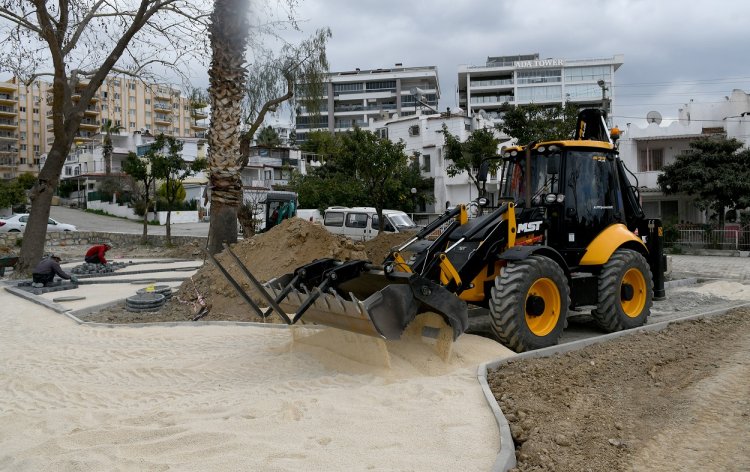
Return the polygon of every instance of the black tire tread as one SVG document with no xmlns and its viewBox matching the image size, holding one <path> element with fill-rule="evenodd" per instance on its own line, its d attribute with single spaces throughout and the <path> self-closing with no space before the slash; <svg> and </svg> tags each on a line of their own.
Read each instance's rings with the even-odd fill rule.
<svg viewBox="0 0 750 472">
<path fill-rule="evenodd" d="M 626 269 L 636 266 L 640 268 L 646 281 L 647 289 L 646 303 L 644 307 L 646 314 L 641 324 L 645 324 L 650 312 L 653 301 L 653 282 L 650 269 L 646 260 L 640 253 L 627 249 L 618 249 L 604 265 L 598 281 L 598 301 L 597 308 L 591 311 L 592 316 L 599 327 L 607 332 L 614 332 L 633 327 L 624 325 L 626 315 L 622 312 L 620 304 L 620 281 Z"/>
<path fill-rule="evenodd" d="M 533 255 L 526 259 L 515 262 L 508 262 L 500 274 L 495 280 L 495 285 L 491 291 L 491 296 L 489 301 L 491 326 L 494 333 L 500 342 L 517 352 L 521 352 L 557 344 L 562 331 L 570 302 L 570 297 L 565 274 L 558 264 L 545 256 Z M 525 313 L 519 313 L 519 307 L 525 306 L 526 292 L 523 287 L 530 276 L 553 278 L 553 274 L 565 283 L 561 294 L 561 310 L 559 326 L 543 339 L 533 335 L 525 325 Z"/>
</svg>

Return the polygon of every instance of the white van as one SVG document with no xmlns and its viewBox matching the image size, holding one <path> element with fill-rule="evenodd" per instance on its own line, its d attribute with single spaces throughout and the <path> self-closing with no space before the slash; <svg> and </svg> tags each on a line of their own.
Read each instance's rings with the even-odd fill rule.
<svg viewBox="0 0 750 472">
<path fill-rule="evenodd" d="M 346 236 L 353 240 L 369 240 L 375 238 L 379 231 L 379 224 L 377 212 L 373 207 L 331 207 L 325 210 L 323 225 L 326 229 L 335 234 Z M 383 209 L 383 216 L 385 221 L 384 232 L 395 233 L 409 231 L 416 231 L 418 228 L 408 215 L 402 211 Z"/>
<path fill-rule="evenodd" d="M 319 210 L 315 209 L 296 209 L 296 217 L 304 219 L 310 222 L 323 224 L 323 216 Z"/>
</svg>

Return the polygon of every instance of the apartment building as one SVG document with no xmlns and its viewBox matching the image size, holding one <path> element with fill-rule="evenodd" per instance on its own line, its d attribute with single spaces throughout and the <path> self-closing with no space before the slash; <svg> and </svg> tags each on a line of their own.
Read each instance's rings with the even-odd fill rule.
<svg viewBox="0 0 750 472">
<path fill-rule="evenodd" d="M 602 106 L 603 90 L 609 102 L 609 111 L 614 97 L 614 88 L 615 74 L 624 61 L 624 56 L 620 53 L 609 58 L 593 59 L 575 59 L 553 58 L 540 59 L 539 53 L 519 55 L 488 57 L 484 66 L 459 65 L 458 69 L 458 106 L 468 111 L 469 116 L 481 113 L 495 121 L 502 121 L 501 106 L 506 102 L 512 105 L 533 103 L 538 104 L 563 104 L 568 101 L 581 106 Z"/>
<path fill-rule="evenodd" d="M 691 100 L 677 111 L 677 119 L 663 120 L 659 112 L 651 112 L 646 116 L 647 124 L 644 128 L 627 123 L 619 147 L 621 157 L 626 165 L 635 174 L 635 179 L 631 179 L 632 183 L 638 186 L 644 210 L 649 218 L 661 218 L 666 224 L 685 223 L 707 223 L 709 215 L 694 204 L 694 198 L 684 194 L 665 195 L 660 190 L 657 180 L 664 166 L 674 163 L 677 155 L 689 149 L 691 141 L 709 136 L 723 136 L 727 138 L 735 138 L 744 143 L 746 148 L 750 146 L 750 94 L 736 88 L 723 101 L 702 103 Z"/>
<path fill-rule="evenodd" d="M 102 124 L 109 120 L 120 129 L 116 134 L 149 133 L 155 135 L 162 133 L 179 137 L 203 138 L 208 128 L 207 102 L 202 99 L 193 99 L 183 96 L 179 90 L 169 85 L 147 84 L 137 80 L 118 77 L 108 77 L 88 105 L 76 136 L 76 144 L 81 146 L 102 140 Z M 0 84 L 0 175 L 7 180 L 25 172 L 38 173 L 42 156 L 48 152 L 53 140 L 51 84 L 38 80 L 28 87 L 13 78 Z M 78 85 L 74 91 L 73 100 L 79 100 L 85 82 Z"/>
<path fill-rule="evenodd" d="M 437 68 L 433 66 L 421 67 L 405 67 L 399 62 L 393 67 L 370 70 L 357 70 L 329 73 L 326 80 L 322 108 L 317 114 L 302 107 L 298 110 L 295 125 L 297 142 L 304 142 L 309 131 L 320 130 L 335 132 L 352 130 L 356 126 L 368 129 L 371 118 L 395 115 L 402 116 L 414 114 L 421 108 L 426 112 L 437 109 L 440 95 Z"/>
</svg>

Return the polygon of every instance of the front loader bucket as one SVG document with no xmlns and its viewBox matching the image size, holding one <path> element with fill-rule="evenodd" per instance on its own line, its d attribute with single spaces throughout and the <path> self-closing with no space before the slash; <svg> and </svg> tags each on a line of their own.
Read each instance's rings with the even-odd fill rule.
<svg viewBox="0 0 750 472">
<path fill-rule="evenodd" d="M 404 283 L 390 283 L 384 276 L 366 273 L 341 285 L 353 288 L 346 298 L 333 290 L 323 292 L 317 286 L 310 291 L 289 288 L 294 276 L 290 274 L 268 282 L 265 286 L 276 298 L 283 294 L 284 290 L 289 291 L 284 299 L 279 302 L 280 307 L 289 312 L 298 313 L 293 322 L 303 317 L 305 321 L 372 336 L 388 339 L 399 339 L 403 331 L 414 319 L 418 313 L 429 311 L 439 313 L 452 328 L 454 340 L 468 328 L 468 310 L 465 303 L 443 287 L 415 274 L 411 275 Z M 354 293 L 359 292 L 361 297 L 363 289 L 357 290 L 358 286 L 374 287 L 379 279 L 381 288 L 362 300 L 357 299 Z M 315 298 L 312 304 L 307 303 L 311 298 Z"/>
<path fill-rule="evenodd" d="M 246 277 L 269 305 L 264 311 L 258 305 L 216 258 L 209 254 L 210 258 L 235 289 L 259 316 L 265 319 L 274 312 L 287 324 L 293 325 L 304 316 L 306 321 L 366 335 L 388 339 L 399 339 L 404 330 L 414 319 L 419 312 L 434 312 L 438 314 L 452 327 L 454 340 L 468 328 L 468 310 L 466 304 L 447 289 L 418 274 L 389 271 L 388 276 L 382 267 L 374 266 L 367 261 L 357 260 L 343 262 L 332 259 L 319 259 L 298 268 L 293 272 L 261 284 L 229 247 L 225 246 Z"/>
</svg>

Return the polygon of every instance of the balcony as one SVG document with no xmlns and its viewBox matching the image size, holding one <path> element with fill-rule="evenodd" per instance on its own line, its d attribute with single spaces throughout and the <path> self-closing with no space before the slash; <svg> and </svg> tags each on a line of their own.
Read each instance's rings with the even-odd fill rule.
<svg viewBox="0 0 750 472">
<path fill-rule="evenodd" d="M 17 141 L 18 139 L 18 134 L 10 132 L 4 131 L 0 131 L 0 140 L 5 141 L 11 140 L 12 141 Z"/>
<path fill-rule="evenodd" d="M 152 89 L 153 96 L 157 99 L 162 100 L 171 100 L 174 93 L 170 88 L 164 87 L 157 87 L 154 89 Z"/>
<path fill-rule="evenodd" d="M 8 119 L 4 119 L 0 118 L 0 129 L 17 129 L 18 127 L 18 123 L 16 120 Z"/>
<path fill-rule="evenodd" d="M 17 98 L 12 94 L 4 93 L 0 93 L 0 105 L 12 105 L 17 103 Z"/>
<path fill-rule="evenodd" d="M 154 118 L 153 119 L 154 123 L 159 124 L 166 125 L 170 125 L 172 124 L 172 120 L 170 116 L 165 115 L 161 114 L 155 114 Z"/>
<path fill-rule="evenodd" d="M 2 105 L 0 105 L 0 117 L 15 117 L 18 113 L 16 108 L 12 106 Z"/>
<path fill-rule="evenodd" d="M 17 90 L 17 85 L 12 83 L 0 82 L 0 92 L 8 92 L 15 93 Z"/>
<path fill-rule="evenodd" d="M 208 129 L 208 125 L 209 124 L 193 122 L 195 123 L 191 123 L 190 127 L 194 130 L 199 130 L 204 131 Z"/>
<path fill-rule="evenodd" d="M 83 129 L 98 129 L 100 125 L 100 121 L 95 119 L 86 118 L 81 121 L 79 127 Z"/>
<path fill-rule="evenodd" d="M 171 105 L 169 104 L 154 103 L 153 106 L 152 104 L 154 110 L 158 110 L 159 112 L 168 113 L 172 113 L 173 109 Z"/>
</svg>

